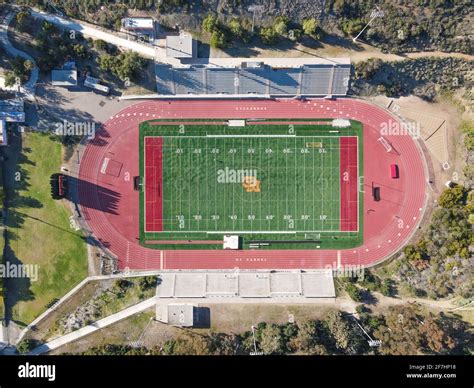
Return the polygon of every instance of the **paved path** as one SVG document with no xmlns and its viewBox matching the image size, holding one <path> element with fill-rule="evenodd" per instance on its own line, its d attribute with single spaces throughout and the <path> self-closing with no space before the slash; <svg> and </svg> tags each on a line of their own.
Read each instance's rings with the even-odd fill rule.
<svg viewBox="0 0 474 388">
<path fill-rule="evenodd" d="M 156 303 L 156 297 L 153 297 L 145 301 L 139 303 L 107 317 L 95 322 L 92 324 L 58 338 L 40 346 L 32 350 L 28 355 L 37 355 L 45 353 L 71 342 L 90 334 L 128 317 L 153 307 Z"/>
<path fill-rule="evenodd" d="M 29 81 L 21 86 L 21 92 L 30 100 L 34 100 L 35 94 L 35 87 L 38 80 L 39 75 L 39 71 L 34 59 L 28 54 L 15 48 L 9 40 L 8 35 L 8 27 L 16 14 L 12 12 L 7 15 L 4 20 L 4 24 L 0 24 L 0 43 L 4 48 L 10 56 L 15 57 L 19 56 L 34 63 L 35 65 L 31 72 Z"/>
</svg>

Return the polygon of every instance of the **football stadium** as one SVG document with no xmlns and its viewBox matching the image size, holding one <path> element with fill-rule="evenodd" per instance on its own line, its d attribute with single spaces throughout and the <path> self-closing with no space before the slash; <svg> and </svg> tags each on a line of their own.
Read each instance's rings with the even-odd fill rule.
<svg viewBox="0 0 474 388">
<path fill-rule="evenodd" d="M 95 138 L 83 144 L 80 150 L 80 170 L 77 178 L 78 210 L 88 227 L 88 239 L 114 260 L 118 269 L 170 270 L 245 269 L 285 269 L 296 270 L 376 265 L 402 248 L 417 230 L 425 211 L 427 167 L 418 141 L 408 134 L 382 133 L 388 123 L 398 123 L 399 119 L 386 107 L 347 95 L 351 67 L 348 59 L 269 58 L 256 63 L 234 58 L 214 59 L 212 63 L 156 65 L 157 94 L 135 97 L 141 101 L 122 109 L 103 123 Z"/>
</svg>

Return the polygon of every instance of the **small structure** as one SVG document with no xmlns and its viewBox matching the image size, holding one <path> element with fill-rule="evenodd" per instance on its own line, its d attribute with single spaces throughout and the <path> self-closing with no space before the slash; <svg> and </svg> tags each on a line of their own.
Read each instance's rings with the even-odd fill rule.
<svg viewBox="0 0 474 388">
<path fill-rule="evenodd" d="M 223 245 L 223 249 L 227 249 L 238 250 L 240 246 L 240 240 L 238 235 L 224 235 Z"/>
<path fill-rule="evenodd" d="M 0 119 L 0 146 L 4 146 L 8 145 L 8 139 L 7 134 L 6 121 L 2 119 Z"/>
<path fill-rule="evenodd" d="M 153 18 L 123 18 L 121 22 L 122 24 L 122 30 L 133 34 L 139 36 L 145 35 L 153 39 L 155 38 L 155 23 Z"/>
<path fill-rule="evenodd" d="M 182 33 L 179 35 L 173 35 L 167 36 L 166 41 L 166 55 L 169 57 L 181 59 L 186 58 L 193 58 L 195 50 L 194 49 L 194 43 L 193 39 L 191 35 L 186 33 Z"/>
<path fill-rule="evenodd" d="M 233 120 L 228 120 L 228 126 L 231 127 L 245 127 L 246 125 L 246 121 L 241 119 L 231 119 Z"/>
<path fill-rule="evenodd" d="M 84 86 L 88 87 L 95 90 L 105 94 L 109 94 L 109 87 L 100 84 L 100 80 L 96 78 L 90 76 L 86 76 L 84 83 Z"/>
<path fill-rule="evenodd" d="M 166 305 L 157 305 L 156 310 L 156 319 L 161 322 L 175 326 L 182 327 L 193 327 L 195 323 L 196 315 L 196 306 L 189 304 L 170 304 Z"/>
<path fill-rule="evenodd" d="M 77 71 L 74 69 L 63 69 L 65 68 L 58 70 L 52 70 L 51 77 L 53 87 L 54 86 L 63 86 L 67 87 L 72 86 L 76 86 L 77 84 Z"/>
</svg>

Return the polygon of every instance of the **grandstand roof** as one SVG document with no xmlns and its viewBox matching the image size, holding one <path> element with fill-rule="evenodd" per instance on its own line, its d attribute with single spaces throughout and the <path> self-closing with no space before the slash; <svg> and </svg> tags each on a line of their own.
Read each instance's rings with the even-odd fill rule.
<svg viewBox="0 0 474 388">
<path fill-rule="evenodd" d="M 322 96 L 331 95 L 339 96 L 347 94 L 350 76 L 351 65 L 345 61 L 334 62 L 326 61 L 319 64 L 307 64 L 291 67 L 281 67 L 271 66 L 266 63 L 262 63 L 258 66 L 248 66 L 248 62 L 240 62 L 239 66 L 232 66 L 228 67 L 211 65 L 197 64 L 173 66 L 167 64 L 156 64 L 155 70 L 158 95 L 166 96 L 207 95 L 268 95 L 273 96 L 296 95 Z M 305 58 L 296 58 L 300 60 Z"/>
</svg>

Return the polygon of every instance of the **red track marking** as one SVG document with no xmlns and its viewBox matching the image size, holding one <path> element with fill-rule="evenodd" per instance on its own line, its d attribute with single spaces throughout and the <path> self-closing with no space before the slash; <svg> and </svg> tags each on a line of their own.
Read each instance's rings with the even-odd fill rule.
<svg viewBox="0 0 474 388">
<path fill-rule="evenodd" d="M 381 124 L 398 120 L 386 111 L 365 101 L 347 98 L 333 100 L 313 99 L 305 101 L 287 100 L 218 100 L 146 101 L 126 108 L 108 120 L 83 152 L 79 175 L 79 203 L 82 214 L 95 238 L 117 258 L 120 268 L 143 269 L 292 269 L 336 267 L 340 257 L 340 265 L 372 265 L 392 255 L 401 248 L 417 227 L 425 202 L 426 180 L 422 155 L 411 136 L 395 135 L 385 136 L 400 154 L 388 153 L 379 142 Z M 364 171 L 359 173 L 364 176 L 365 185 L 364 202 L 364 244 L 354 249 L 334 250 L 258 250 L 235 251 L 213 250 L 180 250 L 160 251 L 140 246 L 138 239 L 139 225 L 139 198 L 131 182 L 100 173 L 101 163 L 108 153 L 120 155 L 123 163 L 122 173 L 127 172 L 132 176 L 138 175 L 138 124 L 145 120 L 168 118 L 180 121 L 198 118 L 228 119 L 255 118 L 285 119 L 294 117 L 311 119 L 326 118 L 345 118 L 361 121 L 364 126 Z M 374 202 L 370 190 L 373 181 L 381 188 L 381 202 Z M 392 163 L 399 164 L 400 179 L 391 179 L 389 172 Z"/>
<path fill-rule="evenodd" d="M 145 223 L 147 232 L 159 232 L 163 231 L 163 192 L 162 169 L 162 163 L 163 155 L 162 151 L 163 141 L 163 137 L 146 137 L 144 146 L 145 150 Z"/>
<path fill-rule="evenodd" d="M 358 231 L 358 156 L 357 137 L 340 137 L 339 141 L 340 143 L 340 231 Z"/>
</svg>

